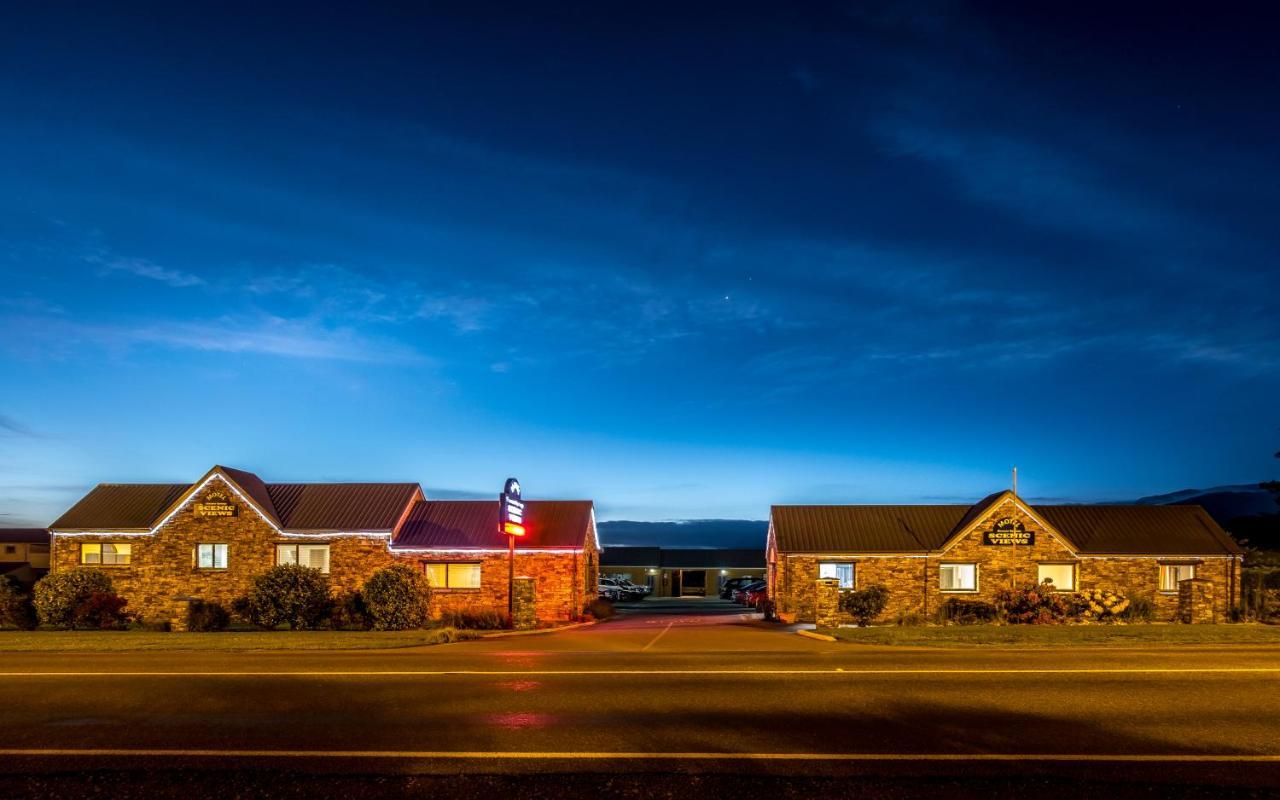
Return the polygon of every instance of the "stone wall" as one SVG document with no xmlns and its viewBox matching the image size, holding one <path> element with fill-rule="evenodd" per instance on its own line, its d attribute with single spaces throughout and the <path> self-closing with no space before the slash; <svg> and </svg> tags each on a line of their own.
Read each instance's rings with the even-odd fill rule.
<svg viewBox="0 0 1280 800">
<path fill-rule="evenodd" d="M 772 588 L 780 616 L 786 620 L 814 622 L 814 589 L 820 561 L 854 561 L 857 588 L 881 584 L 890 590 L 889 604 L 879 621 L 891 621 L 914 613 L 932 622 L 940 605 L 950 597 L 991 601 L 1000 589 L 1037 583 L 1039 563 L 1076 563 L 1077 589 L 1114 588 L 1129 596 L 1151 599 L 1157 621 L 1174 621 L 1178 616 L 1178 593 L 1160 591 L 1160 564 L 1196 562 L 1196 577 L 1212 580 L 1211 607 L 1218 620 L 1228 619 L 1233 587 L 1237 604 L 1239 596 L 1238 574 L 1233 582 L 1231 558 L 1169 559 L 1154 557 L 1075 557 L 1063 543 L 1010 500 L 989 512 L 975 529 L 942 554 L 867 555 L 863 554 L 776 554 Z M 993 518 L 1014 517 L 1035 534 L 1034 545 L 983 545 L 983 533 Z M 974 592 L 943 592 L 940 587 L 939 565 L 953 562 L 978 564 L 978 590 Z M 842 614 L 845 625 L 853 621 Z"/>
<path fill-rule="evenodd" d="M 491 612 L 506 616 L 509 608 L 508 595 L 509 565 L 507 553 L 489 552 L 478 554 L 461 551 L 439 551 L 430 553 L 394 553 L 397 559 L 418 567 L 428 563 L 480 563 L 480 587 L 476 589 L 459 589 L 432 587 L 431 615 L 437 618 L 448 612 Z M 583 598 L 585 560 L 581 552 L 549 553 L 545 552 L 529 553 L 516 551 L 515 575 L 530 577 L 534 581 L 536 600 L 535 606 L 537 619 L 542 622 L 561 622 L 578 619 L 586 602 Z"/>
</svg>

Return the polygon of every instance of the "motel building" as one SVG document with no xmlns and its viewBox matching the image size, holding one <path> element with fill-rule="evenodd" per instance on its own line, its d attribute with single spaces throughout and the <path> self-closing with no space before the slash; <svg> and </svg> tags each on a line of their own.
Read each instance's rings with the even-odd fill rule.
<svg viewBox="0 0 1280 800">
<path fill-rule="evenodd" d="M 576 618 L 596 595 L 599 547 L 592 501 L 525 500 L 525 536 L 509 537 L 500 532 L 500 500 L 428 500 L 417 483 L 266 483 L 251 472 L 216 466 L 194 483 L 154 484 L 99 484 L 50 526 L 50 571 L 84 568 L 109 572 L 116 591 L 144 621 L 184 624 L 188 599 L 219 602 L 225 606 L 248 593 L 252 579 L 276 564 L 302 564 L 324 572 L 335 595 L 359 590 L 375 570 L 402 562 L 425 572 L 432 587 L 431 611 L 435 617 L 448 610 L 508 612 L 509 538 L 515 538 L 514 575 L 533 580 L 535 616 L 539 622 L 560 622 Z"/>
<path fill-rule="evenodd" d="M 1080 505 L 1031 505 L 1011 491 L 1002 491 L 971 505 L 892 505 L 774 506 L 771 511 L 766 553 L 770 591 L 780 617 L 789 621 L 814 622 L 821 611 L 825 623 L 848 624 L 848 615 L 830 616 L 831 598 L 839 592 L 883 585 L 891 592 L 882 621 L 891 621 L 910 613 L 931 621 L 949 597 L 992 601 L 997 590 L 1049 582 L 1061 592 L 1106 588 L 1153 601 L 1156 621 L 1225 621 L 1240 598 L 1241 549 L 1200 506 Z"/>
<path fill-rule="evenodd" d="M 648 586 L 655 597 L 717 597 L 726 582 L 734 578 L 764 579 L 765 555 L 762 549 L 706 548 L 684 548 L 611 546 L 605 548 L 601 556 L 601 573 L 606 577 L 624 578 L 638 585 Z"/>
</svg>

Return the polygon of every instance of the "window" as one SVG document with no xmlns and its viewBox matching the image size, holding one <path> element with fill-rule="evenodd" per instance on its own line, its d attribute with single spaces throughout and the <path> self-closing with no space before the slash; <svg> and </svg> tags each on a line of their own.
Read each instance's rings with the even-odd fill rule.
<svg viewBox="0 0 1280 800">
<path fill-rule="evenodd" d="M 853 589 L 855 585 L 855 568 L 853 563 L 823 562 L 819 564 L 819 579 L 833 578 L 839 580 L 839 589 Z"/>
<path fill-rule="evenodd" d="M 1075 583 L 1076 568 L 1074 564 L 1038 564 L 1038 583 L 1051 582 L 1053 590 L 1062 591 L 1075 591 Z"/>
<path fill-rule="evenodd" d="M 17 553 L 17 545 L 5 545 L 4 550 L 5 554 L 12 555 Z"/>
<path fill-rule="evenodd" d="M 1160 590 L 1164 592 L 1179 592 L 1179 582 L 1195 577 L 1195 565 L 1188 564 L 1180 565 L 1160 565 Z"/>
<path fill-rule="evenodd" d="M 126 543 L 82 543 L 81 548 L 81 564 L 108 565 L 130 565 L 131 553 L 131 545 Z"/>
<path fill-rule="evenodd" d="M 940 590 L 946 592 L 970 592 L 977 591 L 977 565 L 972 563 L 965 564 L 940 564 Z"/>
<path fill-rule="evenodd" d="M 297 564 L 318 570 L 327 575 L 330 569 L 329 544 L 300 544 L 298 545 L 277 545 L 277 564 Z"/>
<path fill-rule="evenodd" d="M 197 567 L 201 569 L 227 569 L 228 544 L 198 544 L 197 549 Z"/>
<path fill-rule="evenodd" d="M 442 562 L 430 563 L 424 562 L 424 568 L 427 575 L 429 584 L 434 588 L 465 589 L 480 589 L 481 563 L 446 563 Z"/>
</svg>

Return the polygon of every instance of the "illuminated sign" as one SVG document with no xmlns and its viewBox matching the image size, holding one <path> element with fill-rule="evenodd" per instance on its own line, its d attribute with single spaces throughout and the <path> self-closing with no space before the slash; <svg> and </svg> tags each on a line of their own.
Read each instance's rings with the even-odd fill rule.
<svg viewBox="0 0 1280 800">
<path fill-rule="evenodd" d="M 1021 521 L 1012 517 L 997 519 L 992 527 L 984 532 L 983 539 L 983 545 L 1034 545 L 1034 531 L 1029 531 Z"/>
<path fill-rule="evenodd" d="M 193 504 L 193 512 L 195 516 L 214 517 L 234 517 L 238 515 L 238 507 L 232 502 L 230 496 L 219 490 L 214 490 L 206 494 L 203 501 Z"/>
<path fill-rule="evenodd" d="M 526 532 L 524 525 L 524 505 L 521 499 L 521 488 L 519 482 L 514 478 L 509 478 L 504 485 L 504 489 L 500 497 L 500 511 L 499 528 L 503 534 L 511 536 L 524 536 Z"/>
</svg>

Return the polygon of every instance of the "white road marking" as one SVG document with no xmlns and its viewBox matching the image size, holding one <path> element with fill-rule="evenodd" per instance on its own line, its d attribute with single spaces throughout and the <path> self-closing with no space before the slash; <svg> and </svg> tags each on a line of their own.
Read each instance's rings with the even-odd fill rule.
<svg viewBox="0 0 1280 800">
<path fill-rule="evenodd" d="M 671 629 L 675 622 L 671 622 L 641 649 L 642 652 L 647 651 L 655 644 Z"/>
<path fill-rule="evenodd" d="M 456 670 L 371 670 L 213 671 L 26 671 L 0 672 L 0 678 L 97 677 L 352 677 L 536 676 L 601 676 L 620 677 L 641 675 L 730 676 L 827 675 L 850 677 L 862 675 L 975 675 L 1112 674 L 1280 674 L 1279 667 L 1233 667 L 1043 668 L 1012 669 L 1008 668 L 917 669 L 874 668 L 870 669 L 666 669 L 604 669 Z"/>
<path fill-rule="evenodd" d="M 1266 762 L 1280 762 L 1280 754 L 1068 754 L 1046 753 L 842 753 L 600 752 L 473 751 L 248 750 L 113 748 L 0 748 L 0 757 L 136 757 L 159 758 L 263 758 L 302 759 L 307 758 L 352 759 L 361 758 L 439 760 L 542 760 L 779 761 L 883 762 L 888 761 L 978 762 L 1038 761 L 1043 762 Z"/>
</svg>

